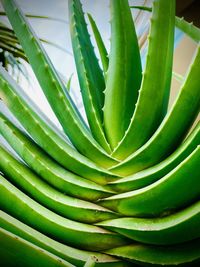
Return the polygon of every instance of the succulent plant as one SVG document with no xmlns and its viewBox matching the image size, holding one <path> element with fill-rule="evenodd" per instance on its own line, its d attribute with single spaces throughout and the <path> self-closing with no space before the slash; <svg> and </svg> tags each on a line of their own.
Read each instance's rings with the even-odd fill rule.
<svg viewBox="0 0 200 267">
<path fill-rule="evenodd" d="M 142 71 L 139 45 L 128 0 L 110 0 L 111 18 L 111 48 L 108 54 L 94 20 L 89 14 L 89 18 L 99 50 L 102 63 L 102 69 L 93 48 L 81 4 L 79 0 L 69 0 L 69 11 L 71 39 L 80 87 L 88 122 L 86 123 L 73 101 L 37 37 L 22 12 L 13 0 L 1 0 L 8 18 L 30 64 L 51 107 L 61 124 L 63 131 L 57 128 L 26 94 L 4 68 L 0 66 L 0 96 L 4 103 L 0 107 L 0 133 L 13 149 L 7 148 L 2 140 L 0 147 L 0 252 L 1 266 L 114 266 L 119 267 L 144 265 L 163 266 L 185 265 L 192 266 L 200 262 L 200 181 L 200 122 L 190 131 L 200 109 L 200 49 L 198 44 L 195 57 L 173 106 L 168 110 L 168 103 L 171 85 L 175 25 L 178 26 L 198 43 L 200 39 L 200 30 L 194 26 L 175 16 L 175 1 L 154 0 L 151 17 L 146 64 Z"/>
</svg>

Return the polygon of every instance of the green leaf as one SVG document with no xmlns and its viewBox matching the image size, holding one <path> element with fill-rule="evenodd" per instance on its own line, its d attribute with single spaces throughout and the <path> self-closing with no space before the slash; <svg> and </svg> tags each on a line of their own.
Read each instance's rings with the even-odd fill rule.
<svg viewBox="0 0 200 267">
<path fill-rule="evenodd" d="M 104 118 L 105 129 L 107 138 L 112 148 L 115 148 L 124 135 L 130 122 L 138 96 L 138 91 L 141 83 L 142 73 L 139 48 L 132 15 L 127 0 L 118 0 L 120 1 L 110 0 L 111 14 L 111 50 L 109 56 L 109 67 L 106 76 L 107 77 L 105 95 Z"/>
<path fill-rule="evenodd" d="M 125 260 L 129 260 L 133 264 L 137 263 L 137 266 L 180 266 L 198 266 L 200 258 L 200 239 L 195 239 L 190 242 L 186 242 L 181 244 L 169 246 L 162 246 L 146 245 L 139 243 L 135 243 L 131 245 L 127 246 L 120 247 L 105 251 L 106 254 L 115 256 L 121 258 Z M 135 266 L 134 264 L 130 266 Z"/>
<path fill-rule="evenodd" d="M 17 48 L 11 44 L 9 43 L 5 44 L 5 43 L 0 41 L 0 48 L 1 48 L 6 51 L 10 52 L 12 54 L 16 57 L 19 57 L 27 61 L 27 60 L 26 56 L 25 56 L 23 51 L 21 49 Z"/>
<path fill-rule="evenodd" d="M 25 15 L 27 18 L 40 19 L 44 19 L 52 21 L 56 21 L 66 24 L 67 24 L 69 23 L 65 20 L 49 16 L 39 15 L 30 14 L 26 13 Z M 6 16 L 6 12 L 2 12 L 1 10 L 0 15 L 1 16 Z"/>
<path fill-rule="evenodd" d="M 143 6 L 137 6 L 133 5 L 135 6 L 130 6 L 130 8 L 139 9 L 140 10 L 147 11 L 151 12 L 152 10 L 152 8 L 151 7 Z"/>
<path fill-rule="evenodd" d="M 7 38 L 8 42 L 9 40 L 9 39 L 15 43 L 17 43 L 21 48 L 21 46 L 13 30 L 9 29 L 6 25 L 2 24 L 0 24 L 0 40 L 3 39 Z M 72 56 L 72 53 L 65 48 L 55 43 L 45 39 L 41 38 L 39 38 L 40 41 L 44 43 L 52 46 Z"/>
<path fill-rule="evenodd" d="M 198 46 L 196 55 L 192 65 L 190 67 L 189 71 L 182 87 L 179 94 L 170 110 L 167 114 L 159 127 L 149 140 L 140 148 L 121 163 L 111 169 L 113 172 L 124 176 L 132 174 L 151 166 L 163 160 L 163 159 L 174 151 L 185 137 L 189 129 L 194 122 L 200 110 L 199 76 L 200 70 L 200 46 Z"/>
<path fill-rule="evenodd" d="M 69 0 L 69 5 L 70 29 L 72 43 L 76 65 L 83 101 L 87 117 L 90 127 L 92 133 L 95 138 L 107 152 L 111 152 L 110 147 L 105 137 L 103 129 L 103 114 L 102 109 L 104 102 L 104 94 L 105 84 L 103 75 L 98 63 L 98 61 L 95 55 L 93 47 L 91 43 L 84 16 L 80 1 Z"/>
<path fill-rule="evenodd" d="M 66 87 L 67 91 L 70 92 L 71 87 L 71 83 L 73 75 L 73 73 L 72 73 L 69 78 L 67 82 Z"/>
<path fill-rule="evenodd" d="M 95 267 L 95 258 L 96 257 L 92 256 L 91 257 L 90 256 L 84 266 L 85 267 Z"/>
<path fill-rule="evenodd" d="M 140 147 L 150 138 L 162 121 L 167 111 L 170 91 L 173 59 L 174 35 L 175 7 L 175 0 L 171 0 L 170 2 L 166 2 L 166 0 L 155 0 L 152 14 L 150 34 L 148 38 L 149 41 L 146 64 L 138 99 L 135 110 L 128 129 L 125 135 L 112 155 L 120 160 L 125 158 L 135 151 Z M 166 16 L 163 16 L 164 12 Z"/>
<path fill-rule="evenodd" d="M 42 266 L 55 267 L 75 267 L 75 266 L 64 260 L 52 254 L 29 242 L 21 238 L 17 235 L 15 235 L 1 228 L 0 229 L 0 236 L 1 242 L 4 244 L 0 248 L 1 265 L 4 266 L 12 266 L 14 262 L 18 264 L 18 266 L 22 266 L 27 265 L 30 267 L 33 267 L 42 264 Z M 15 253 L 12 252 L 14 251 Z"/>
<path fill-rule="evenodd" d="M 108 53 L 105 46 L 100 33 L 94 20 L 91 15 L 92 14 L 87 13 L 89 20 L 95 39 L 99 52 L 103 68 L 104 74 L 104 78 L 106 75 L 106 73 L 108 69 L 109 60 L 108 57 Z"/>
</svg>

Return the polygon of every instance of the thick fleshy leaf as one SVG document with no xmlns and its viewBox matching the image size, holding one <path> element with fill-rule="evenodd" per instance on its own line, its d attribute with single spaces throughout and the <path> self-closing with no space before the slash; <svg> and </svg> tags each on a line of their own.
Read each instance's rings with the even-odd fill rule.
<svg viewBox="0 0 200 267">
<path fill-rule="evenodd" d="M 150 34 L 148 38 L 149 42 L 148 47 L 147 59 L 138 99 L 135 110 L 128 129 L 124 137 L 115 150 L 113 154 L 116 158 L 123 159 L 125 158 L 142 146 L 153 134 L 161 122 L 167 111 L 170 89 L 173 58 L 174 34 L 175 6 L 175 0 L 172 0 L 168 2 L 164 0 L 154 0 L 153 12 L 151 20 L 151 25 Z"/>
<path fill-rule="evenodd" d="M 130 9 L 127 0 L 110 0 L 111 16 L 111 50 L 109 56 L 109 67 L 106 76 L 105 105 L 104 108 L 104 119 L 106 135 L 112 148 L 115 148 L 124 135 L 129 125 L 135 106 L 138 96 L 138 91 L 140 87 L 142 75 L 140 56 L 137 37 Z"/>
<path fill-rule="evenodd" d="M 102 110 L 104 103 L 104 96 L 105 84 L 103 74 L 100 68 L 91 42 L 80 1 L 78 0 L 70 0 L 69 3 L 70 30 L 72 43 L 74 54 L 81 92 L 88 121 L 93 135 L 95 138 L 107 152 L 111 152 L 110 148 L 105 136 L 103 129 L 103 114 Z"/>
<path fill-rule="evenodd" d="M 108 53 L 105 46 L 100 33 L 94 20 L 90 13 L 88 16 L 92 30 L 93 30 L 94 37 L 97 45 L 101 60 L 103 68 L 104 74 L 105 80 L 106 78 L 106 73 L 108 69 L 109 60 L 108 57 Z"/>
<path fill-rule="evenodd" d="M 124 176 L 132 174 L 151 166 L 161 161 L 165 158 L 177 148 L 180 143 L 184 138 L 190 128 L 194 122 L 200 110 L 200 92 L 199 94 L 200 87 L 199 83 L 200 63 L 200 46 L 198 46 L 196 55 L 192 65 L 191 66 L 186 79 L 177 98 L 172 107 L 155 133 L 148 141 L 148 142 L 135 152 L 131 155 L 124 161 L 111 169 L 113 172 Z"/>
</svg>

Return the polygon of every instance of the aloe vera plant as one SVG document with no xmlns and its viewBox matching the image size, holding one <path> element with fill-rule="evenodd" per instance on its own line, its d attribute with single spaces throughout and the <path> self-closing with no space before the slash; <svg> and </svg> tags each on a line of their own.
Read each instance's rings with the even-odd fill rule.
<svg viewBox="0 0 200 267">
<path fill-rule="evenodd" d="M 0 262 L 5 266 L 66 266 L 88 266 L 123 267 L 143 265 L 161 266 L 198 266 L 200 259 L 200 205 L 199 201 L 200 157 L 200 122 L 190 131 L 200 110 L 200 49 L 199 44 L 200 32 L 198 28 L 175 16 L 175 0 L 154 0 L 152 8 L 140 7 L 129 7 L 128 0 L 110 0 L 111 18 L 111 50 L 107 51 L 99 30 L 91 14 L 87 14 L 101 58 L 100 64 L 93 47 L 80 0 L 68 0 L 71 39 L 80 87 L 88 123 L 83 118 L 51 62 L 40 41 L 22 12 L 14 0 L 1 0 L 16 37 L 39 82 L 42 90 L 64 130 L 58 129 L 39 108 L 4 68 L 0 65 L 0 138 Z M 180 28 L 197 43 L 197 51 L 175 102 L 169 110 L 168 103 L 171 87 L 174 38 L 175 25 Z M 140 8 L 151 12 L 150 27 L 145 67 L 142 71 L 140 49 L 130 8 Z"/>
</svg>

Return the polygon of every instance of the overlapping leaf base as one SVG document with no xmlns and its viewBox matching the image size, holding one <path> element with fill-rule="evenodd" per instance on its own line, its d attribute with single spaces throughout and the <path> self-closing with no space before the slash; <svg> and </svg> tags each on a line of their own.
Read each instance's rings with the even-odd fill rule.
<svg viewBox="0 0 200 267">
<path fill-rule="evenodd" d="M 96 24 L 90 14 L 89 18 L 102 62 L 103 72 L 93 48 L 81 4 L 79 0 L 69 0 L 69 13 L 72 44 L 82 96 L 89 125 L 84 121 L 39 40 L 14 0 L 1 0 L 7 16 L 46 97 L 61 125 L 64 133 L 56 128 L 4 69 L 0 66 L 0 96 L 3 101 L 0 105 L 0 131 L 1 135 L 0 158 L 0 266 L 87 266 L 123 267 L 143 265 L 151 266 L 199 266 L 200 254 L 200 121 L 192 128 L 200 109 L 200 49 L 198 44 L 196 54 L 177 98 L 172 106 L 168 111 L 168 102 L 171 85 L 175 25 L 181 28 L 196 41 L 200 41 L 200 30 L 175 16 L 175 1 L 157 0 L 153 1 L 152 13 L 148 41 L 148 49 L 145 68 L 142 72 L 139 46 L 130 7 L 127 0 L 110 0 L 111 18 L 111 51 L 107 52 Z"/>
</svg>

